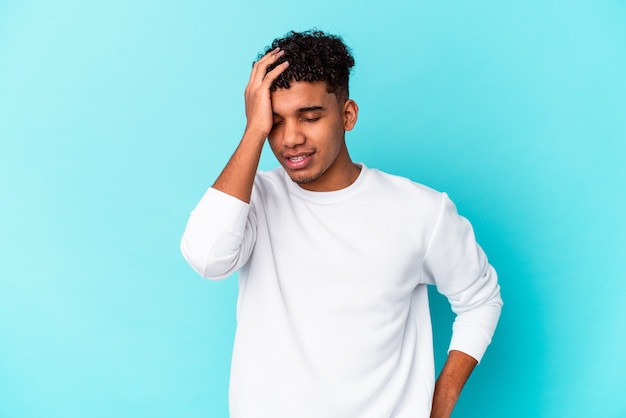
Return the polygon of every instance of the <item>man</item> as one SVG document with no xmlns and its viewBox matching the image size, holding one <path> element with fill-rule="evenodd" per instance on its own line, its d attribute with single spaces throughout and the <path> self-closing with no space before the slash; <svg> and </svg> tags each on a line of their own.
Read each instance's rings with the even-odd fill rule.
<svg viewBox="0 0 626 418">
<path fill-rule="evenodd" d="M 194 269 L 205 278 L 221 279 L 239 270 L 238 322 L 231 369 L 230 402 L 231 417 L 273 418 L 439 417 L 449 417 L 464 384 L 490 342 L 502 306 L 496 274 L 475 240 L 470 224 L 460 216 L 447 196 L 424 186 L 352 162 L 345 143 L 345 132 L 353 129 L 358 117 L 358 105 L 349 97 L 348 78 L 355 61 L 340 38 L 313 30 L 276 39 L 263 57 L 254 64 L 245 95 L 247 124 L 241 141 L 220 176 L 192 212 L 181 243 L 182 253 Z M 436 284 L 439 291 L 447 296 L 456 315 L 449 355 L 435 386 L 431 327 L 426 284 Z M 282 167 L 268 172 L 256 172 L 265 138 Z"/>
</svg>

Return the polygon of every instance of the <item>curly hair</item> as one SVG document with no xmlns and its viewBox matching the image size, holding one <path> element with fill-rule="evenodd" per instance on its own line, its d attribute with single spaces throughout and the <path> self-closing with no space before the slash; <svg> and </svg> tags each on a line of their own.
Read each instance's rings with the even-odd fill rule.
<svg viewBox="0 0 626 418">
<path fill-rule="evenodd" d="M 273 81 L 270 91 L 274 91 L 278 88 L 289 88 L 292 81 L 305 81 L 309 82 L 322 81 L 327 82 L 327 91 L 336 95 L 339 100 L 346 100 L 349 96 L 349 75 L 355 62 L 350 50 L 339 36 L 333 35 L 317 30 L 311 30 L 303 32 L 290 32 L 281 38 L 275 39 L 272 43 L 259 58 L 275 48 L 279 48 L 286 53 L 275 62 L 267 68 L 267 73 L 284 61 L 289 61 L 289 67 Z"/>
</svg>

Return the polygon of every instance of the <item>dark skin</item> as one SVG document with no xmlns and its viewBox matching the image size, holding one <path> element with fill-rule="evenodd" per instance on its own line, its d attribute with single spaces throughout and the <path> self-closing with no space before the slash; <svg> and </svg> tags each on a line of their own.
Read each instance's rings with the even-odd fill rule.
<svg viewBox="0 0 626 418">
<path fill-rule="evenodd" d="M 445 418 L 450 417 L 453 409 L 459 397 L 461 391 L 478 362 L 472 357 L 460 351 L 451 350 L 439 376 L 436 383 L 435 388 L 431 413 L 431 418 Z"/>
<path fill-rule="evenodd" d="M 288 90 L 270 93 L 270 85 L 290 64 L 286 61 L 267 73 L 267 68 L 283 55 L 283 51 L 275 48 L 254 64 L 245 93 L 245 103 L 247 122 L 243 136 L 235 152 L 214 184 L 214 188 L 249 203 L 255 176 L 264 142 L 269 136 L 271 148 L 281 163 L 285 166 L 284 156 L 313 155 L 306 169 L 291 170 L 285 167 L 295 181 L 312 171 L 314 180 L 300 186 L 315 191 L 330 191 L 348 187 L 358 176 L 358 170 L 349 157 L 343 135 L 346 130 L 351 130 L 357 120 L 358 108 L 355 102 L 349 99 L 340 100 L 336 95 L 325 92 L 324 87 L 313 83 L 299 82 Z M 478 361 L 463 352 L 451 350 L 436 383 L 433 399 L 431 418 L 446 418 L 450 416 L 464 385 Z"/>
<path fill-rule="evenodd" d="M 224 169 L 213 185 L 214 188 L 237 198 L 249 204 L 255 176 L 264 142 L 270 133 L 273 123 L 272 105 L 270 95 L 270 87 L 275 78 L 289 66 L 287 60 L 266 74 L 267 67 L 276 61 L 284 53 L 277 49 L 270 52 L 254 64 L 248 84 L 245 90 L 245 103 L 247 123 L 242 140 Z"/>
</svg>

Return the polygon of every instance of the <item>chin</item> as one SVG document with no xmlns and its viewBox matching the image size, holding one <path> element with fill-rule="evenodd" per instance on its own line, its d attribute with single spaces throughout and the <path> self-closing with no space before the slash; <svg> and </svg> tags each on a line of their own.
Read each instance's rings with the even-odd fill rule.
<svg viewBox="0 0 626 418">
<path fill-rule="evenodd" d="M 308 184 L 314 182 L 319 179 L 321 175 L 307 174 L 302 173 L 304 174 L 297 175 L 299 174 L 289 174 L 290 177 L 293 182 L 300 185 Z"/>
</svg>

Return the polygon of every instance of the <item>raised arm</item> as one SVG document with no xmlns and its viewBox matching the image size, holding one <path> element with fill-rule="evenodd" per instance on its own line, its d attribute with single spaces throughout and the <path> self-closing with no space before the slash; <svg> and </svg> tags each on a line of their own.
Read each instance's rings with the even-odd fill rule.
<svg viewBox="0 0 626 418">
<path fill-rule="evenodd" d="M 276 48 L 254 64 L 245 94 L 247 125 L 243 136 L 235 152 L 212 187 L 205 194 L 191 214 L 181 241 L 181 252 L 192 268 L 203 277 L 211 279 L 220 279 L 228 276 L 245 264 L 251 253 L 256 238 L 255 223 L 255 213 L 249 206 L 255 176 L 264 142 L 272 128 L 273 119 L 270 95 L 270 87 L 275 78 L 287 68 L 288 63 L 282 63 L 268 73 L 266 69 L 284 53 Z"/>
<path fill-rule="evenodd" d="M 270 95 L 270 88 L 272 83 L 289 65 L 286 60 L 271 71 L 266 73 L 268 66 L 274 63 L 285 52 L 275 48 L 254 64 L 248 85 L 245 90 L 245 102 L 247 122 L 243 136 L 237 148 L 222 172 L 213 185 L 213 188 L 235 197 L 249 204 L 255 176 L 264 142 L 272 129 L 273 119 Z"/>
</svg>

